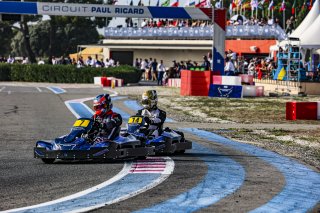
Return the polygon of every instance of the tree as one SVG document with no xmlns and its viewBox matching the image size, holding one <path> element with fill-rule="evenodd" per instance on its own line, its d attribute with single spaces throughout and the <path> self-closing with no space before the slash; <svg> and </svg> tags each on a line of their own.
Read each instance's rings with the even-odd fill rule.
<svg viewBox="0 0 320 213">
<path fill-rule="evenodd" d="M 0 55 L 7 55 L 11 54 L 11 48 L 10 45 L 12 36 L 13 38 L 14 33 L 10 25 L 6 22 L 0 22 L 0 47 L 1 45 L 0 51 Z"/>
</svg>

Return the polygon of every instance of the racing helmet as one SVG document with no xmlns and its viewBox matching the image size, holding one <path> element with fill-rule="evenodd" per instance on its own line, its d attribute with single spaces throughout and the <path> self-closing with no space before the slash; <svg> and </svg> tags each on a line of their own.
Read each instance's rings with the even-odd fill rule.
<svg viewBox="0 0 320 213">
<path fill-rule="evenodd" d="M 96 115 L 102 115 L 106 113 L 107 111 L 111 110 L 113 105 L 111 101 L 111 98 L 109 94 L 101 94 L 97 96 L 93 99 L 93 107 Z"/>
<path fill-rule="evenodd" d="M 151 109 L 157 106 L 158 99 L 156 90 L 147 90 L 149 91 L 145 91 L 142 95 L 142 99 L 141 103 L 145 109 Z"/>
</svg>

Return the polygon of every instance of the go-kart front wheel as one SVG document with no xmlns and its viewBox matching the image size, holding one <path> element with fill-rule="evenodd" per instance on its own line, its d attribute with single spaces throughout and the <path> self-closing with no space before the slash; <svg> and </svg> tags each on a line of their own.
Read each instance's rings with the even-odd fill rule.
<svg viewBox="0 0 320 213">
<path fill-rule="evenodd" d="M 42 158 L 41 160 L 46 164 L 50 164 L 54 163 L 55 159 L 53 158 Z"/>
</svg>

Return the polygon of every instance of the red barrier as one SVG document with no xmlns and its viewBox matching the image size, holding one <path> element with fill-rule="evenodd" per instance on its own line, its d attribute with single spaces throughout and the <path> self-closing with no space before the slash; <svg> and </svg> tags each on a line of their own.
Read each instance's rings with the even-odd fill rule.
<svg viewBox="0 0 320 213">
<path fill-rule="evenodd" d="M 101 83 L 103 87 L 106 87 L 111 85 L 111 83 L 112 82 L 108 81 L 107 77 L 101 77 Z"/>
<path fill-rule="evenodd" d="M 211 71 L 196 71 L 182 70 L 181 73 L 181 85 L 180 94 L 184 96 L 208 96 L 210 84 L 211 84 Z"/>
<path fill-rule="evenodd" d="M 286 119 L 289 120 L 317 120 L 317 104 L 318 106 L 317 102 L 287 102 L 286 105 Z"/>
<path fill-rule="evenodd" d="M 287 102 L 286 105 L 286 120 L 296 120 L 296 102 Z"/>
</svg>

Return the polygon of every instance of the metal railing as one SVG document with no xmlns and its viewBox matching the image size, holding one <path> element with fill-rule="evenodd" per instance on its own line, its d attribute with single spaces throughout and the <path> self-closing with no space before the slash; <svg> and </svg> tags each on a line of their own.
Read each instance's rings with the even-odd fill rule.
<svg viewBox="0 0 320 213">
<path fill-rule="evenodd" d="M 121 39 L 138 39 L 136 38 L 152 39 L 212 39 L 213 31 L 212 25 L 205 27 L 174 27 L 170 28 L 165 27 L 157 28 L 158 27 L 152 28 L 111 28 L 109 27 L 105 29 L 105 38 L 114 39 L 120 38 Z M 262 26 L 254 25 L 250 26 L 242 25 L 236 26 L 226 26 L 226 38 L 249 38 L 268 39 L 273 38 L 279 40 L 283 40 L 287 38 L 286 34 L 282 28 L 278 26 Z"/>
</svg>

